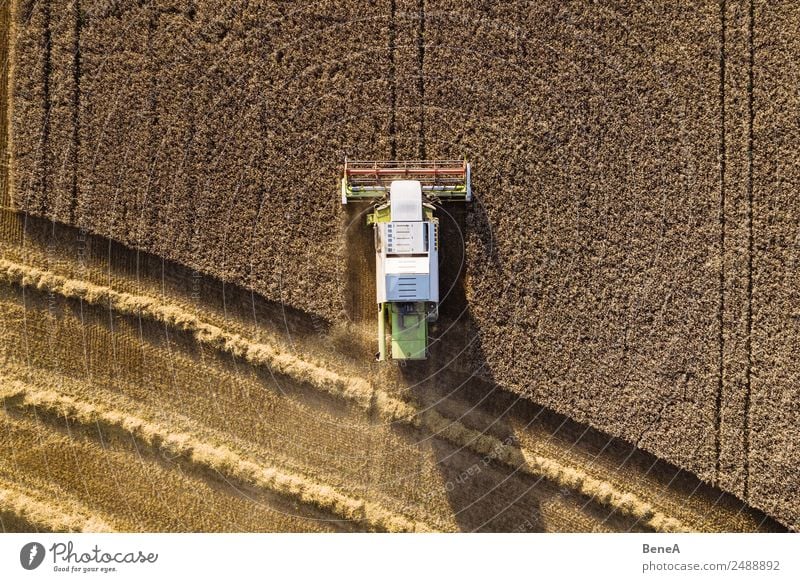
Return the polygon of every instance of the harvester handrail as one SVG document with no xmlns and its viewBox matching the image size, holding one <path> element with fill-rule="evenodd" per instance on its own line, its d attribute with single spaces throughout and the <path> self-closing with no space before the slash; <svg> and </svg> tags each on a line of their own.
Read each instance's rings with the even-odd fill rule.
<svg viewBox="0 0 800 582">
<path fill-rule="evenodd" d="M 345 161 L 345 172 L 390 171 L 408 171 L 412 172 L 421 171 L 443 171 L 457 173 L 463 173 L 466 168 L 466 162 L 463 160 L 432 160 L 410 161 Z"/>
<path fill-rule="evenodd" d="M 373 179 L 378 181 L 382 178 L 389 176 L 393 177 L 426 178 L 461 181 L 466 173 L 466 160 L 421 160 L 399 161 L 366 161 L 358 160 L 354 161 L 346 160 L 344 171 L 346 177 L 356 179 L 360 178 Z"/>
<path fill-rule="evenodd" d="M 342 186 L 343 204 L 349 198 L 375 197 L 375 193 L 387 191 L 391 182 L 397 180 L 415 180 L 420 182 L 424 192 L 451 199 L 471 200 L 470 167 L 466 159 L 404 160 L 351 160 L 345 159 Z"/>
<path fill-rule="evenodd" d="M 349 166 L 355 165 L 384 166 L 397 166 L 401 165 L 401 167 L 408 166 L 432 166 L 445 164 L 450 165 L 458 165 L 463 166 L 466 160 L 460 159 L 412 160 L 352 160 L 348 159 L 345 163 Z"/>
</svg>

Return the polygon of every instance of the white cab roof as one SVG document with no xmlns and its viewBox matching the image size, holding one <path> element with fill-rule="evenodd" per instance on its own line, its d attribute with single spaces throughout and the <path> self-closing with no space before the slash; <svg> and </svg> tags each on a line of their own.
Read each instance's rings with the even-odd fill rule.
<svg viewBox="0 0 800 582">
<path fill-rule="evenodd" d="M 423 216 L 422 195 L 421 184 L 419 181 L 407 180 L 392 181 L 390 187 L 391 221 L 422 221 Z"/>
</svg>

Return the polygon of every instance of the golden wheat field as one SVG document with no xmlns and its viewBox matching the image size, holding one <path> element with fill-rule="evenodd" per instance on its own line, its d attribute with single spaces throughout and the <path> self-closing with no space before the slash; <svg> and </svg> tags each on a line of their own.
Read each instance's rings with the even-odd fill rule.
<svg viewBox="0 0 800 582">
<path fill-rule="evenodd" d="M 798 529 L 794 371 L 798 304 L 790 252 L 790 219 L 771 220 L 770 196 L 796 207 L 752 158 L 771 144 L 769 112 L 753 115 L 753 96 L 791 83 L 769 76 L 778 68 L 760 43 L 760 21 L 788 27 L 796 16 L 770 7 L 669 3 L 657 14 L 642 8 L 549 2 L 496 9 L 477 2 L 214 2 L 4 2 L 0 11 L 3 51 L 0 217 L 0 529 L 9 531 L 724 532 Z M 375 258 L 363 205 L 339 208 L 335 172 L 345 155 L 368 158 L 458 157 L 466 151 L 475 161 L 476 209 L 447 207 L 441 223 L 443 304 L 430 360 L 418 364 L 375 363 Z"/>
</svg>

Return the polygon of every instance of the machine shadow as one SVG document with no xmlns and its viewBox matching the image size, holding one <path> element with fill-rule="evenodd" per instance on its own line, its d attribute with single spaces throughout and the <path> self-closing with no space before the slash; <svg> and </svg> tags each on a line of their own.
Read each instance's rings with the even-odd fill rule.
<svg viewBox="0 0 800 582">
<path fill-rule="evenodd" d="M 491 258 L 491 232 L 485 212 L 470 209 L 462 201 L 440 205 L 436 213 L 440 220 L 440 302 L 438 322 L 430 326 L 429 358 L 423 361 L 392 361 L 373 364 L 374 381 L 381 382 L 381 378 L 398 378 L 405 387 L 405 396 L 413 401 L 423 410 L 433 409 L 444 417 L 495 437 L 503 444 L 515 444 L 517 439 L 504 417 L 517 405 L 518 398 L 497 388 L 485 359 L 480 333 L 470 313 L 465 284 L 468 235 L 478 244 L 477 253 Z M 539 500 L 559 495 L 556 488 L 531 476 L 481 456 L 469 449 L 468 442 L 458 445 L 430 434 L 422 434 L 420 446 L 430 446 L 456 526 L 463 531 L 542 531 L 546 529 L 540 514 Z M 365 359 L 371 359 L 376 349 L 375 253 L 372 228 L 366 228 L 366 216 L 370 205 L 351 203 L 345 209 L 343 227 L 346 246 L 345 310 L 348 316 L 350 350 Z"/>
<path fill-rule="evenodd" d="M 432 410 L 473 430 L 495 437 L 499 444 L 514 445 L 519 441 L 508 418 L 535 411 L 530 408 L 525 412 L 519 398 L 497 387 L 483 350 L 481 332 L 471 314 L 465 286 L 468 247 L 487 261 L 497 261 L 491 242 L 491 230 L 486 212 L 480 207 L 472 209 L 462 203 L 450 203 L 439 210 L 441 239 L 440 254 L 440 287 L 441 299 L 438 323 L 432 326 L 429 359 L 421 362 L 409 362 L 399 367 L 400 373 L 409 388 L 410 394 L 423 410 Z M 545 531 L 547 527 L 542 515 L 541 504 L 559 497 L 561 493 L 556 485 L 490 459 L 491 455 L 482 456 L 468 449 L 469 440 L 458 444 L 443 439 L 429 438 L 454 519 L 461 531 L 499 531 L 504 532 Z"/>
</svg>

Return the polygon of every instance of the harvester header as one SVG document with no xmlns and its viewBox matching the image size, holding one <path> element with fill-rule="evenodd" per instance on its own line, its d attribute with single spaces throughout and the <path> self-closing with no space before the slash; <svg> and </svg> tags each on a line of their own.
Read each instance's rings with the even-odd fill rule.
<svg viewBox="0 0 800 582">
<path fill-rule="evenodd" d="M 362 200 L 387 197 L 392 181 L 419 181 L 423 195 L 432 199 L 463 201 L 468 202 L 472 201 L 470 164 L 465 160 L 386 161 L 345 161 L 341 187 L 342 203 L 346 204 L 352 200 Z"/>
</svg>

